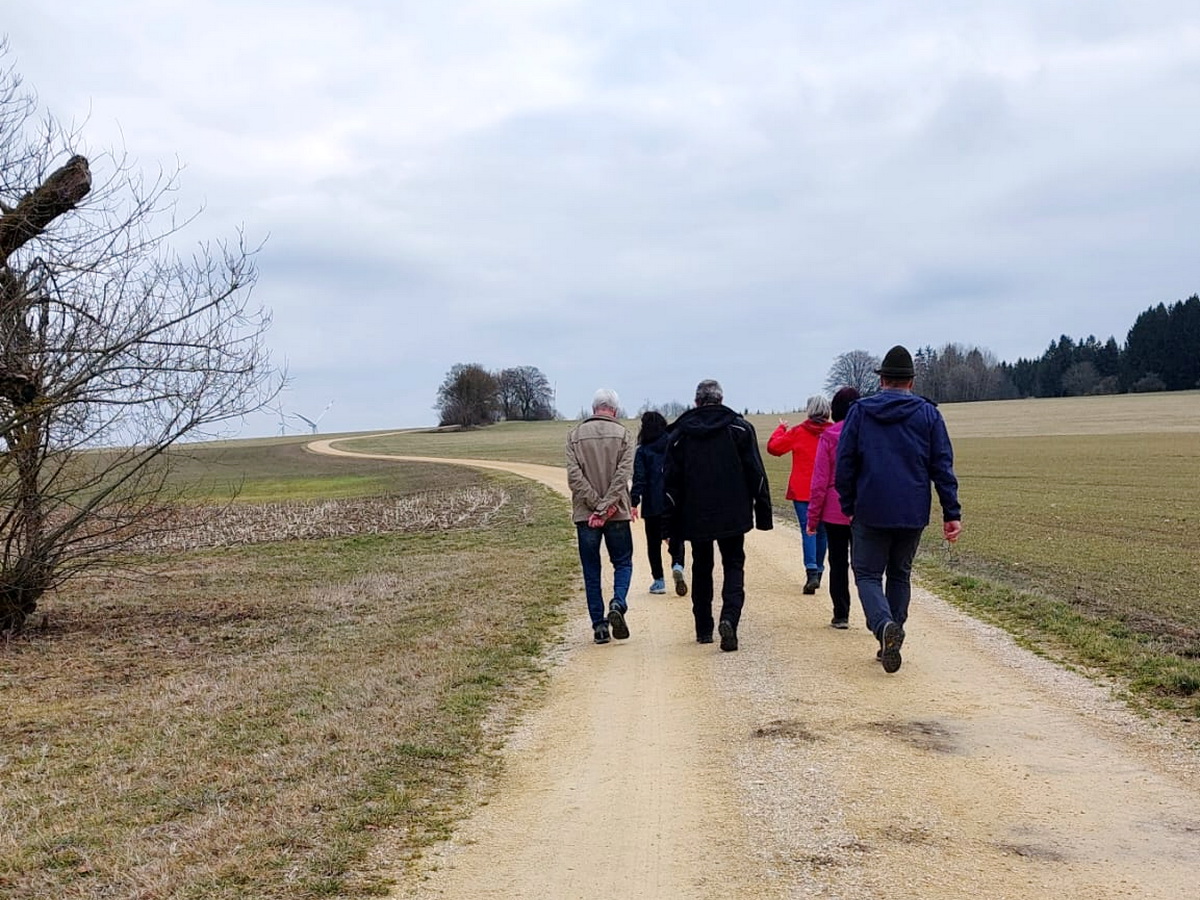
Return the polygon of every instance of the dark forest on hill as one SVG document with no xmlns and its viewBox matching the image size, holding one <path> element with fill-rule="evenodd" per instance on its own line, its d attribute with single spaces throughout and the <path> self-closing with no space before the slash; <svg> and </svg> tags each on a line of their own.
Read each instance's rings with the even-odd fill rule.
<svg viewBox="0 0 1200 900">
<path fill-rule="evenodd" d="M 937 402 L 946 402 L 1200 389 L 1200 296 L 1194 295 L 1186 300 L 1149 308 L 1138 316 L 1121 346 L 1113 336 L 1102 342 L 1094 336 L 1076 339 L 1064 334 L 1051 342 L 1041 358 L 1002 362 L 986 350 L 951 343 L 939 349 L 924 346 L 914 354 L 918 392 Z"/>
</svg>

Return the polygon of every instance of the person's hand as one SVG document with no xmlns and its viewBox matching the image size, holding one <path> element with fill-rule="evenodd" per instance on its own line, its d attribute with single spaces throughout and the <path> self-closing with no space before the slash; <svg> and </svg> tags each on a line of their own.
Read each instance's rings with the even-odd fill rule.
<svg viewBox="0 0 1200 900">
<path fill-rule="evenodd" d="M 962 524 L 960 520 L 944 521 L 943 530 L 945 540 L 950 543 L 957 542 L 962 530 Z"/>
<path fill-rule="evenodd" d="M 636 522 L 639 517 L 639 512 L 638 507 L 634 506 L 635 507 L 631 507 L 631 521 Z"/>
<path fill-rule="evenodd" d="M 588 527 L 595 529 L 603 528 L 606 522 L 606 518 L 597 513 L 592 513 L 588 520 Z"/>
<path fill-rule="evenodd" d="M 785 428 L 789 427 L 788 419 L 780 418 L 778 423 Z"/>
<path fill-rule="evenodd" d="M 817 534 L 817 530 L 810 527 L 806 528 L 806 534 L 810 536 L 814 536 Z"/>
</svg>

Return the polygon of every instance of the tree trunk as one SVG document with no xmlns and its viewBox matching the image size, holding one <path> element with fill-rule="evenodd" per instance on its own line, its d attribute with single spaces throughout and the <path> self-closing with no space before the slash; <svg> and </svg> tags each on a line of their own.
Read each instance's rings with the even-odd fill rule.
<svg viewBox="0 0 1200 900">
<path fill-rule="evenodd" d="M 11 508 L 2 512 L 8 520 L 0 565 L 0 632 L 19 632 L 53 579 L 46 538 L 46 509 L 41 487 L 41 469 L 48 410 L 40 408 L 37 371 L 44 348 L 29 319 L 36 299 L 7 264 L 13 252 L 41 234 L 58 217 L 72 209 L 91 189 L 91 177 L 87 159 L 76 155 L 0 218 L 0 419 L 6 423 L 3 432 L 6 451 L 0 459 L 0 474 L 15 481 Z"/>
</svg>

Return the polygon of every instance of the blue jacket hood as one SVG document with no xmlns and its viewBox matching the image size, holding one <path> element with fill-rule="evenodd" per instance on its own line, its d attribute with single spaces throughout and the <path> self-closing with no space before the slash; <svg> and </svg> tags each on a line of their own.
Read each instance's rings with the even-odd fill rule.
<svg viewBox="0 0 1200 900">
<path fill-rule="evenodd" d="M 890 424 L 904 421 L 919 413 L 929 402 L 911 392 L 886 390 L 857 401 L 863 413 L 880 422 Z"/>
</svg>

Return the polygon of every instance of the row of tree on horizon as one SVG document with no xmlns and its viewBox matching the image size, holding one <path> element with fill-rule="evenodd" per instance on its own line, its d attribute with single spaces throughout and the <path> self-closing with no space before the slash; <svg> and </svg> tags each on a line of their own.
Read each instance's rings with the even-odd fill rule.
<svg viewBox="0 0 1200 900">
<path fill-rule="evenodd" d="M 1092 335 L 1077 340 L 1065 335 L 1051 342 L 1041 358 L 1002 362 L 986 349 L 954 343 L 918 348 L 914 355 L 917 392 L 938 403 L 1200 389 L 1200 294 L 1182 301 L 1150 307 L 1138 316 L 1121 346 L 1112 335 L 1103 343 Z M 453 365 L 438 391 L 436 407 L 442 425 L 473 427 L 502 421 L 537 421 L 557 418 L 554 389 L 546 376 L 535 366 L 520 366 L 492 372 L 474 363 Z M 853 386 L 866 396 L 879 390 L 879 357 L 861 349 L 838 354 L 829 370 L 824 387 L 830 395 L 842 386 Z M 670 419 L 687 409 L 679 400 L 656 404 L 647 399 L 637 413 L 656 408 Z M 581 409 L 580 419 L 589 413 Z"/>
<path fill-rule="evenodd" d="M 1039 359 L 1020 358 L 1014 363 L 999 361 L 986 349 L 949 343 L 941 348 L 921 347 L 914 354 L 917 392 L 936 402 L 957 402 L 1200 389 L 1200 296 L 1194 295 L 1187 300 L 1150 307 L 1139 315 L 1121 346 L 1112 335 L 1104 343 L 1091 335 L 1077 340 L 1065 335 L 1051 342 Z M 839 354 L 831 368 L 824 387 L 831 392 L 850 384 L 866 395 L 878 390 L 878 358 L 862 350 Z"/>
</svg>

